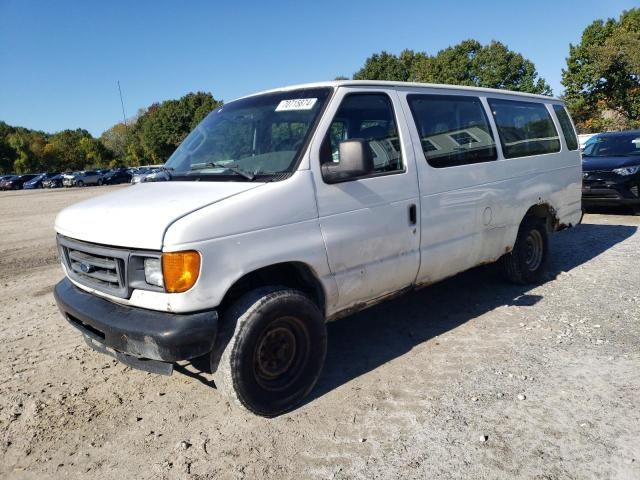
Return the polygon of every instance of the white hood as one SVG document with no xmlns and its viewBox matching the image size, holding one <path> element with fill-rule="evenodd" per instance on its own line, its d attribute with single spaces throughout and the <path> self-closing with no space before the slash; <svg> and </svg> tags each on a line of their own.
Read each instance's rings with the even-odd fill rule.
<svg viewBox="0 0 640 480">
<path fill-rule="evenodd" d="M 55 228 L 58 233 L 74 239 L 106 245 L 158 250 L 162 249 L 164 233 L 171 223 L 194 211 L 245 191 L 264 185 L 263 183 L 236 182 L 182 182 L 176 181 L 141 184 L 103 195 L 72 205 L 59 213 L 55 222 Z"/>
</svg>

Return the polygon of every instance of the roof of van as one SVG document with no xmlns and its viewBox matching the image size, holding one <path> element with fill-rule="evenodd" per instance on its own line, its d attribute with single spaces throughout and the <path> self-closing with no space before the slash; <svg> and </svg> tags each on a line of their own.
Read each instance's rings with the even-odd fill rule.
<svg viewBox="0 0 640 480">
<path fill-rule="evenodd" d="M 328 81 L 293 85 L 276 88 L 254 93 L 240 98 L 244 98 L 260 94 L 299 89 L 317 88 L 324 87 L 337 87 L 348 86 L 363 87 L 372 86 L 407 88 L 425 88 L 468 91 L 492 94 L 504 94 L 516 96 L 527 97 L 548 101 L 552 101 L 564 103 L 564 101 L 556 97 L 530 93 L 499 89 L 479 87 L 444 84 L 437 84 L 410 82 L 371 80 L 338 80 L 334 81 Z"/>
</svg>

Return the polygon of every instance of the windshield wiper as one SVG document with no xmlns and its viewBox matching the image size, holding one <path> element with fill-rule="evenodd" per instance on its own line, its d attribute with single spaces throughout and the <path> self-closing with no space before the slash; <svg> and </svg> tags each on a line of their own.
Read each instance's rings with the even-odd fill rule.
<svg viewBox="0 0 640 480">
<path fill-rule="evenodd" d="M 206 169 L 207 167 L 222 168 L 226 169 L 239 175 L 251 181 L 252 181 L 257 177 L 254 173 L 246 171 L 234 164 L 225 164 L 217 162 L 207 162 L 201 167 L 192 167 L 190 171 L 196 171 Z"/>
</svg>

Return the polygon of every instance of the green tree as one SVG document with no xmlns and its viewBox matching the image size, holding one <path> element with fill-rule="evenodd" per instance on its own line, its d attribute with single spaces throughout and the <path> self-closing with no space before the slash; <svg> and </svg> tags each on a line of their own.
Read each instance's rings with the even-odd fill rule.
<svg viewBox="0 0 640 480">
<path fill-rule="evenodd" d="M 364 66 L 353 75 L 353 80 L 379 80 L 402 81 L 411 81 L 415 80 L 412 75 L 414 68 L 414 64 L 427 60 L 427 55 L 424 53 L 417 53 L 411 50 L 406 49 L 401 52 L 399 56 L 383 51 L 380 53 L 375 53 L 365 61 Z"/>
<path fill-rule="evenodd" d="M 155 104 L 146 109 L 140 109 L 129 125 L 118 123 L 106 131 L 97 139 L 84 129 L 65 130 L 52 134 L 9 125 L 0 121 L 0 173 L 24 173 L 46 171 L 64 171 L 122 165 L 139 165 L 145 163 L 163 163 L 185 137 L 208 113 L 222 104 L 209 93 L 198 92 L 188 94 L 177 100 L 171 100 Z"/>
<path fill-rule="evenodd" d="M 122 122 L 116 124 L 104 132 L 100 137 L 100 141 L 111 154 L 113 159 L 114 166 L 125 163 L 127 155 L 128 135 L 129 127 Z"/>
<path fill-rule="evenodd" d="M 405 50 L 398 56 L 383 51 L 368 58 L 362 68 L 354 74 L 354 79 L 406 81 L 464 85 L 504 89 L 551 95 L 551 89 L 544 79 L 539 77 L 534 64 L 519 53 L 511 51 L 502 43 L 495 41 L 483 46 L 480 42 L 470 39 L 440 51 L 433 57 L 424 52 L 415 52 L 411 50 Z"/>
<path fill-rule="evenodd" d="M 623 12 L 619 19 L 596 20 L 583 31 L 580 43 L 576 45 L 570 45 L 567 66 L 562 73 L 562 83 L 565 88 L 565 98 L 579 129 L 584 132 L 640 127 L 640 8 L 636 8 Z"/>
<path fill-rule="evenodd" d="M 44 146 L 46 145 L 47 135 L 43 132 L 17 127 L 7 136 L 7 141 L 10 146 L 16 153 L 14 162 L 11 169 L 17 173 L 37 172 L 42 170 L 45 165 L 44 158 Z"/>
<path fill-rule="evenodd" d="M 0 121 L 0 173 L 9 173 L 13 171 L 13 164 L 17 157 L 17 151 L 9 144 L 8 137 L 12 129 L 9 125 L 4 122 Z"/>
<path fill-rule="evenodd" d="M 128 158 L 139 163 L 150 163 L 157 164 L 164 163 L 182 141 L 208 113 L 223 104 L 208 93 L 199 92 L 187 94 L 178 100 L 171 100 L 151 105 L 145 112 L 141 114 L 131 132 L 131 136 L 128 145 Z"/>
<path fill-rule="evenodd" d="M 466 40 L 456 45 L 442 50 L 432 58 L 430 62 L 419 65 L 414 75 L 419 81 L 473 86 L 503 89 L 550 95 L 551 89 L 544 79 L 539 77 L 534 64 L 519 53 L 509 50 L 507 46 L 495 40 L 484 46 L 475 40 Z"/>
<path fill-rule="evenodd" d="M 90 144 L 93 139 L 90 133 L 83 129 L 71 130 L 67 129 L 52 135 L 50 139 L 50 145 L 46 149 L 47 153 L 56 161 L 51 166 L 53 170 L 82 170 L 88 167 L 99 166 L 97 158 L 91 151 Z"/>
</svg>

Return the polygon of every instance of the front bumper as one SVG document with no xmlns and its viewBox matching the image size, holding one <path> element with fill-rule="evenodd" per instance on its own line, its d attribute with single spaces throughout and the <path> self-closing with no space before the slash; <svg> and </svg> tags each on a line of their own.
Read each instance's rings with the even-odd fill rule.
<svg viewBox="0 0 640 480">
<path fill-rule="evenodd" d="M 620 176 L 611 172 L 593 172 L 585 171 L 582 188 L 582 203 L 587 206 L 591 205 L 594 206 L 600 205 L 605 206 L 609 205 L 613 206 L 618 205 L 640 205 L 640 174 L 626 176 Z"/>
<path fill-rule="evenodd" d="M 218 317 L 216 310 L 187 314 L 178 314 L 148 310 L 114 303 L 79 289 L 67 277 L 58 283 L 54 290 L 54 296 L 60 310 L 69 323 L 83 334 L 88 343 L 92 348 L 115 357 L 121 361 L 134 367 L 159 373 L 171 373 L 171 367 L 163 368 L 162 363 L 168 364 L 181 360 L 185 360 L 208 354 L 212 349 L 217 335 Z"/>
</svg>

